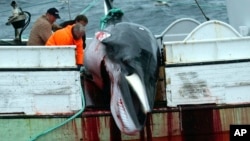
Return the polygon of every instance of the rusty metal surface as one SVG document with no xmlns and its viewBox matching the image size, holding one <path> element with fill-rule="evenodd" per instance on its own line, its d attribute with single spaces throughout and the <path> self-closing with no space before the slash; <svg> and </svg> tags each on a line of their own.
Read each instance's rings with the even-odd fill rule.
<svg viewBox="0 0 250 141">
<path fill-rule="evenodd" d="M 180 141 L 198 141 L 202 140 L 224 141 L 229 141 L 229 128 L 230 124 L 250 124 L 250 116 L 247 115 L 250 111 L 250 107 L 228 108 L 212 108 L 212 105 L 211 105 L 206 108 L 201 109 L 199 108 L 192 108 L 189 106 L 183 106 L 176 110 L 160 108 L 155 110 L 155 112 L 150 114 L 147 119 L 145 128 L 139 133 L 133 136 L 125 135 L 119 131 L 110 115 L 109 111 L 101 110 L 85 111 L 82 116 L 77 118 L 58 129 L 38 139 L 38 141 L 48 141 L 52 140 L 69 141 L 115 141 L 124 140 L 137 141 L 150 140 L 159 141 L 163 140 Z M 30 118 L 23 118 L 20 116 L 12 117 L 10 118 L 6 117 L 4 118 L 0 118 L 0 135 L 1 139 L 5 139 L 8 141 L 13 141 L 17 139 L 20 141 L 25 141 L 47 129 L 57 125 L 67 119 L 66 117 L 53 117 L 53 116 Z"/>
</svg>

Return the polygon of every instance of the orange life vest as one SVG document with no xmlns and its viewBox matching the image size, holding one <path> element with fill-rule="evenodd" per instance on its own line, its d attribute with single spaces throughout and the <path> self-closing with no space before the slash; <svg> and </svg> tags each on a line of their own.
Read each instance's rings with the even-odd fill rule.
<svg viewBox="0 0 250 141">
<path fill-rule="evenodd" d="M 76 56 L 75 54 L 76 64 L 79 65 L 83 65 L 84 59 L 83 41 L 81 37 L 79 40 L 74 40 L 72 33 L 72 25 L 68 25 L 68 26 L 53 33 L 47 41 L 46 44 L 46 46 L 61 45 L 76 45 Z"/>
</svg>

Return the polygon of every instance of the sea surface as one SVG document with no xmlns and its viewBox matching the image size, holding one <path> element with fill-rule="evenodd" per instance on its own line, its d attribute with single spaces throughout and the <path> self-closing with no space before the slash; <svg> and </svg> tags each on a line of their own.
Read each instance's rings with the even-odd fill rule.
<svg viewBox="0 0 250 141">
<path fill-rule="evenodd" d="M 176 20 L 180 18 L 192 18 L 200 22 L 206 21 L 205 16 L 212 20 L 220 20 L 228 23 L 227 11 L 226 6 L 226 0 L 162 0 L 162 2 L 155 0 L 113 0 L 114 7 L 121 9 L 124 13 L 124 19 L 127 21 L 143 25 L 156 35 L 161 33 L 166 27 Z M 86 28 L 86 33 L 87 37 L 93 37 L 95 33 L 100 29 L 100 21 L 104 14 L 104 0 L 40 0 L 42 1 L 34 0 L 16 0 L 19 6 L 25 11 L 29 12 L 31 15 L 31 19 L 30 23 L 21 36 L 24 38 L 28 38 L 31 28 L 36 19 L 42 14 L 46 13 L 47 9 L 52 7 L 56 7 L 59 11 L 61 18 L 56 21 L 56 23 L 60 23 L 74 18 L 78 14 L 84 14 L 89 18 L 89 22 Z M 10 6 L 11 0 L 0 0 L 0 28 L 1 26 L 0 35 L 0 39 L 14 38 L 14 27 L 5 25 L 8 19 L 11 14 L 12 7 Z M 196 2 L 200 4 L 200 9 L 196 3 Z M 203 12 L 205 15 L 204 17 Z"/>
</svg>

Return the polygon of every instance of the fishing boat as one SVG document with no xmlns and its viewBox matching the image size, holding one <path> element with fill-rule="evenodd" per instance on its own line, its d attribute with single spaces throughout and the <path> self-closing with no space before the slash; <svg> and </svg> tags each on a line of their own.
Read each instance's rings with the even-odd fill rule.
<svg viewBox="0 0 250 141">
<path fill-rule="evenodd" d="M 216 20 L 209 20 L 202 23 L 192 18 L 182 18 L 175 21 L 171 24 L 159 35 L 154 35 L 160 51 L 160 62 L 155 70 L 158 74 L 155 94 L 153 98 L 153 107 L 146 108 L 150 101 L 146 98 L 138 101 L 145 113 L 139 115 L 143 116 L 142 124 L 136 124 L 137 119 L 141 121 L 141 117 L 135 117 L 124 118 L 120 121 L 116 119 L 115 115 L 133 115 L 128 111 L 132 109 L 127 104 L 124 113 L 117 113 L 116 105 L 111 103 L 109 92 L 114 84 L 106 81 L 102 84 L 96 83 L 94 74 L 97 68 L 91 65 L 93 60 L 89 60 L 87 67 L 79 71 L 75 65 L 74 54 L 75 46 L 56 46 L 48 48 L 44 46 L 26 46 L 26 40 L 21 39 L 21 35 L 14 39 L 1 40 L 0 53 L 0 137 L 5 141 L 48 141 L 52 140 L 61 141 L 107 141 L 111 140 L 138 141 L 150 140 L 157 141 L 230 141 L 230 125 L 250 125 L 250 117 L 248 113 L 250 109 L 250 99 L 249 92 L 250 86 L 249 71 L 250 67 L 249 46 L 250 42 L 249 29 L 248 6 L 250 2 L 246 0 L 237 1 L 227 0 L 227 8 L 229 23 Z M 87 48 L 94 47 L 103 43 L 93 39 L 87 40 Z M 132 127 L 139 130 L 134 130 L 133 134 L 126 130 L 121 130 L 122 124 L 130 125 L 135 123 Z M 103 73 L 97 80 L 103 80 L 112 74 L 112 69 Z M 128 102 L 122 94 L 119 99 L 124 103 Z M 126 78 L 130 83 L 135 83 L 136 79 Z M 136 82 L 137 87 L 131 88 L 136 94 L 139 86 Z M 86 50 L 86 56 L 91 56 L 93 52 Z M 105 90 L 99 89 L 103 85 L 108 83 Z M 110 60 L 105 60 L 107 64 L 115 64 Z M 113 7 L 107 3 L 107 10 Z M 26 24 L 22 24 L 20 28 L 24 29 Z M 26 13 L 26 18 L 30 15 Z M 142 91 L 147 88 L 142 87 Z"/>
</svg>

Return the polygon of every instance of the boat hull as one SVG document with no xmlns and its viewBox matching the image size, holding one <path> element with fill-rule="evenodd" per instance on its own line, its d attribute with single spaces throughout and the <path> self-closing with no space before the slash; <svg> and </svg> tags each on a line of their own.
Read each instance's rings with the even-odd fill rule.
<svg viewBox="0 0 250 141">
<path fill-rule="evenodd" d="M 250 112 L 250 107 L 246 107 L 228 106 L 220 107 L 213 105 L 204 105 L 196 106 L 184 106 L 177 108 L 162 108 L 156 109 L 148 115 L 145 128 L 139 133 L 133 136 L 126 135 L 120 132 L 115 123 L 109 111 L 102 110 L 100 111 L 94 110 L 90 111 L 86 111 L 80 116 L 76 118 L 71 122 L 68 123 L 54 131 L 49 132 L 45 135 L 38 138 L 38 140 L 45 141 L 53 140 L 68 141 L 77 141 L 81 140 L 88 141 L 130 140 L 132 141 L 141 140 L 153 140 L 158 141 L 165 140 L 178 141 L 187 140 L 198 141 L 202 140 L 213 141 L 229 141 L 229 135 L 230 125 L 235 124 L 246 124 L 250 122 L 250 117 L 246 114 Z M 6 139 L 9 141 L 19 140 L 20 141 L 26 141 L 46 130 L 59 124 L 71 116 L 69 115 L 56 115 L 52 116 L 0 116 L 0 135 L 2 139 Z"/>
</svg>

